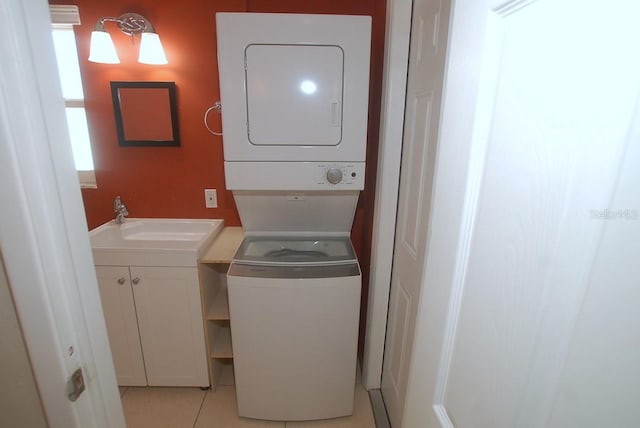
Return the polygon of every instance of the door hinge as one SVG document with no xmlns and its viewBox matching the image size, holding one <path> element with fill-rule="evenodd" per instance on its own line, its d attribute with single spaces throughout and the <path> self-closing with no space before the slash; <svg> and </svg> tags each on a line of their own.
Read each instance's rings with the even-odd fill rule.
<svg viewBox="0 0 640 428">
<path fill-rule="evenodd" d="M 85 389 L 85 384 L 82 369 L 78 368 L 70 377 L 67 383 L 67 395 L 70 401 L 74 402 L 78 399 L 81 394 Z"/>
</svg>

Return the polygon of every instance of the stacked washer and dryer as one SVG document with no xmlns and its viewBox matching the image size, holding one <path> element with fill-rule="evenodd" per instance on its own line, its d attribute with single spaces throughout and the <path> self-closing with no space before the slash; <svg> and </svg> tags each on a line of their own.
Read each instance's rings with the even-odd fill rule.
<svg viewBox="0 0 640 428">
<path fill-rule="evenodd" d="M 231 13 L 216 14 L 226 185 L 233 193 L 246 237 L 232 262 L 227 277 L 237 400 L 239 416 L 272 420 L 310 420 L 345 416 L 353 413 L 361 282 L 360 269 L 349 238 L 358 198 L 364 186 L 370 50 L 371 18 L 362 16 Z"/>
</svg>

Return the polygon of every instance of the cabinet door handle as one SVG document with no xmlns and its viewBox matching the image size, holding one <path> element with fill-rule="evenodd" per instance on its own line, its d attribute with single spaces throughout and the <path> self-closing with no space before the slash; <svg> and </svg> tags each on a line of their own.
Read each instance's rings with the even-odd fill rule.
<svg viewBox="0 0 640 428">
<path fill-rule="evenodd" d="M 140 281 L 140 278 L 138 277 L 136 277 L 132 280 L 133 284 L 137 285 Z"/>
<path fill-rule="evenodd" d="M 126 281 L 127 280 L 123 277 L 122 277 L 117 280 L 118 284 L 123 285 Z"/>
</svg>

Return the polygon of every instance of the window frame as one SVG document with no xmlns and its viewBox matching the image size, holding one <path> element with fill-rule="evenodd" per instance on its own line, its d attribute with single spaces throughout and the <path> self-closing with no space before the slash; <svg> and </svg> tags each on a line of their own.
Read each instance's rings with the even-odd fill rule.
<svg viewBox="0 0 640 428">
<path fill-rule="evenodd" d="M 49 5 L 49 9 L 52 25 L 52 29 L 73 29 L 73 26 L 81 24 L 78 7 L 74 5 Z M 97 185 L 95 175 L 95 166 L 93 170 L 77 170 L 80 186 L 82 188 L 87 188 L 96 189 Z M 82 108 L 86 112 L 84 99 L 64 99 L 65 108 Z M 92 155 L 93 158 L 93 150 Z"/>
</svg>

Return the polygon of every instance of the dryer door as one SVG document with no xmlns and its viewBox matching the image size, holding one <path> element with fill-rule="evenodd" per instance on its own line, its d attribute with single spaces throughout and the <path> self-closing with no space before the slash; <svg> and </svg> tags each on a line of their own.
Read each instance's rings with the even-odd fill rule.
<svg viewBox="0 0 640 428">
<path fill-rule="evenodd" d="M 286 146 L 305 144 L 312 146 L 335 146 L 340 144 L 342 136 L 342 98 L 344 53 L 339 46 L 305 45 L 276 45 L 252 44 L 245 49 L 248 139 L 253 145 Z"/>
</svg>

